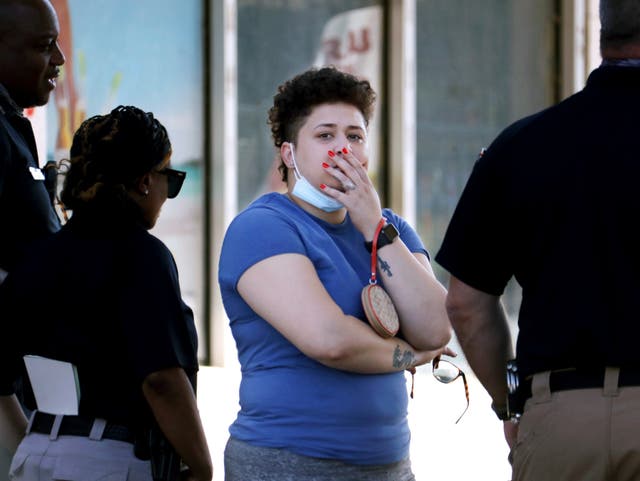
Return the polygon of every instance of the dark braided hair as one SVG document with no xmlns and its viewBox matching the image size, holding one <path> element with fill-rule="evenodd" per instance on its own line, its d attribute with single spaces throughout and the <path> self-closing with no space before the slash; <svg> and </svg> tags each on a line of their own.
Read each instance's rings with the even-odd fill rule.
<svg viewBox="0 0 640 481">
<path fill-rule="evenodd" d="M 119 106 L 106 115 L 97 115 L 84 121 L 75 134 L 70 151 L 69 169 L 65 177 L 61 200 L 66 209 L 74 210 L 94 204 L 109 205 L 123 207 L 129 204 L 128 189 L 132 187 L 140 177 L 151 171 L 171 154 L 171 145 L 166 129 L 150 112 L 145 112 L 133 106 Z"/>
<path fill-rule="evenodd" d="M 299 131 L 314 107 L 326 103 L 344 103 L 352 105 L 359 109 L 362 114 L 367 126 L 373 113 L 376 98 L 376 94 L 368 81 L 338 70 L 334 67 L 325 67 L 320 69 L 313 68 L 294 77 L 278 87 L 278 92 L 274 97 L 273 105 L 269 111 L 269 119 L 274 145 L 279 149 L 284 142 L 296 142 Z M 283 161 L 278 168 L 281 172 L 283 181 L 287 181 L 287 169 Z"/>
</svg>

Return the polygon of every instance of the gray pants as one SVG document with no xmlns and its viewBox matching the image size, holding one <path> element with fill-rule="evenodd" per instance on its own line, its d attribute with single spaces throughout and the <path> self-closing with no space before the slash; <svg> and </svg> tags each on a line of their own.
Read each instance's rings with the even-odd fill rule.
<svg viewBox="0 0 640 481">
<path fill-rule="evenodd" d="M 9 479 L 15 481 L 98 481 L 152 481 L 150 463 L 136 458 L 133 452 L 133 444 L 115 440 L 101 439 L 103 433 L 99 432 L 93 438 L 76 436 L 57 436 L 56 432 L 49 435 L 34 433 L 28 433 L 19 446 L 13 458 L 9 472 Z"/>
<path fill-rule="evenodd" d="M 10 463 L 12 458 L 10 452 L 6 449 L 0 446 L 0 481 L 8 481 L 8 474 Z"/>
<path fill-rule="evenodd" d="M 252 446 L 234 438 L 230 438 L 225 449 L 225 481 L 416 481 L 411 469 L 411 464 L 409 459 L 394 463 L 374 466 L 345 464 L 339 461 L 322 459 L 298 455 L 287 450 Z"/>
</svg>

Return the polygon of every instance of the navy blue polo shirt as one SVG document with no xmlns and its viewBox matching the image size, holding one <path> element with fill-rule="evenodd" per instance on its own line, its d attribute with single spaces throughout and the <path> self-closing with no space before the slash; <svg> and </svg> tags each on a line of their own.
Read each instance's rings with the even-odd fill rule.
<svg viewBox="0 0 640 481">
<path fill-rule="evenodd" d="M 640 333 L 640 196 L 637 191 L 640 175 L 640 141 L 638 118 L 640 110 L 640 68 L 622 67 L 601 67 L 592 72 L 583 90 L 557 105 L 517 122 L 502 132 L 475 165 L 454 214 L 436 260 L 453 275 L 476 289 L 499 296 L 512 276 L 522 286 L 523 296 L 518 323 L 517 359 L 523 376 L 537 372 L 568 367 L 622 366 L 633 367 L 640 365 L 640 351 L 636 348 Z"/>
<path fill-rule="evenodd" d="M 76 213 L 60 231 L 34 245 L 22 263 L 11 272 L 0 288 L 0 303 L 3 307 L 0 336 L 0 395 L 13 393 L 12 384 L 23 370 L 22 355 L 33 354 L 70 362 L 77 365 L 81 392 L 80 415 L 103 418 L 120 424 L 135 425 L 150 418 L 150 411 L 142 392 L 142 382 L 151 373 L 173 367 L 182 367 L 194 383 L 198 366 L 196 333 L 192 311 L 182 300 L 175 261 L 166 246 L 125 214 L 89 210 Z"/>
<path fill-rule="evenodd" d="M 6 95 L 6 91 L 0 86 L 0 268 L 10 272 L 23 255 L 26 247 L 34 240 L 47 236 L 60 228 L 59 220 L 51 204 L 49 196 L 44 184 L 44 177 L 39 169 L 37 153 L 31 125 L 28 119 L 22 116 Z"/>
</svg>

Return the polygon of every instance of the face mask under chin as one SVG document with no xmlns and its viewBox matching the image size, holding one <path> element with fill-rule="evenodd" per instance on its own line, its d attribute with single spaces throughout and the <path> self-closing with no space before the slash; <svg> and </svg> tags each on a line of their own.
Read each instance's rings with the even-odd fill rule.
<svg viewBox="0 0 640 481">
<path fill-rule="evenodd" d="M 300 173 L 295 159 L 294 146 L 291 142 L 291 153 L 294 166 L 294 171 L 296 179 L 296 182 L 292 191 L 292 195 L 293 195 L 317 208 L 329 213 L 340 209 L 344 206 L 340 202 L 330 197 L 310 184 L 306 178 Z"/>
</svg>

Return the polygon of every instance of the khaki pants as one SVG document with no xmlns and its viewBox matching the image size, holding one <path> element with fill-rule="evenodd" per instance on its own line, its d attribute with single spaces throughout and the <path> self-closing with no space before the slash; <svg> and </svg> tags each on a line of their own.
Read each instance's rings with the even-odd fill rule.
<svg viewBox="0 0 640 481">
<path fill-rule="evenodd" d="M 532 381 L 532 397 L 526 402 L 518 433 L 517 442 L 513 452 L 513 481 L 640 481 L 640 387 L 618 387 L 619 369 L 607 367 L 603 388 L 558 391 L 551 394 L 549 387 L 549 372 L 535 374 Z"/>
</svg>

